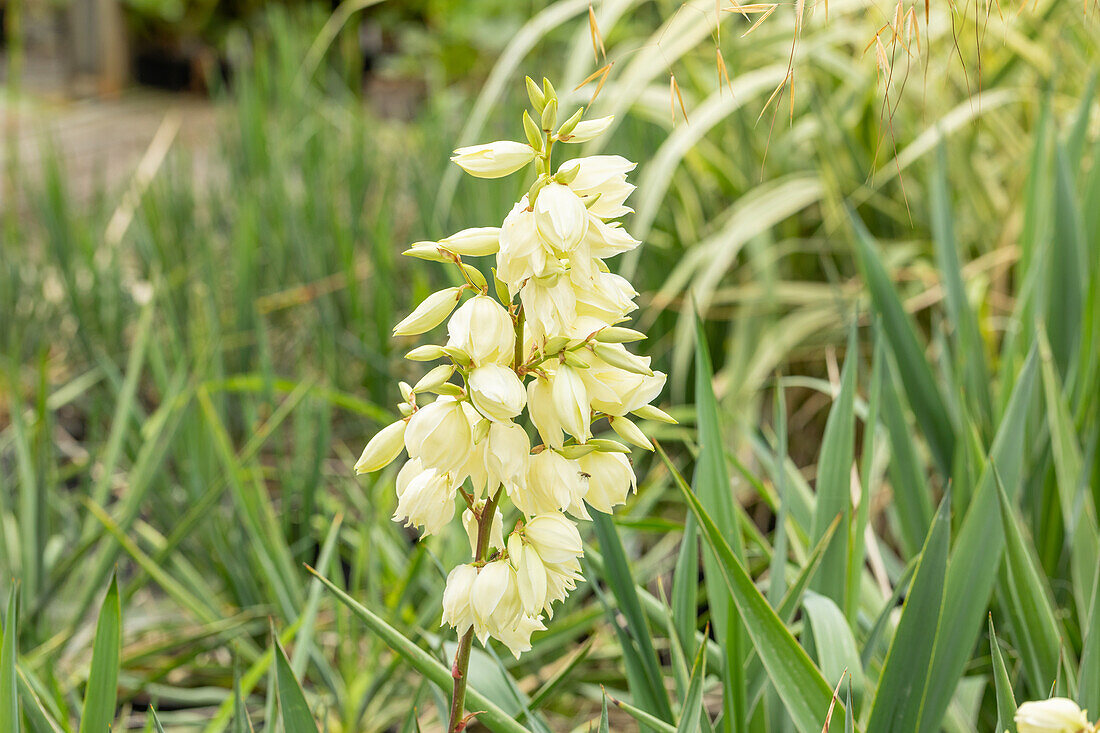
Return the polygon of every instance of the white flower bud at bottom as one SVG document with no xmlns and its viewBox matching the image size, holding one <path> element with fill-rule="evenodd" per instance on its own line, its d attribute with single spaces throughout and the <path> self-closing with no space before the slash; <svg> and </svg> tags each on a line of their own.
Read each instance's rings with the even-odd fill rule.
<svg viewBox="0 0 1100 733">
<path fill-rule="evenodd" d="M 1051 698 L 1046 700 L 1025 702 L 1019 706 L 1015 715 L 1017 733 L 1078 733 L 1092 730 L 1092 726 L 1087 718 L 1087 714 L 1072 700 L 1065 698 Z"/>
<path fill-rule="evenodd" d="M 405 420 L 400 420 L 387 426 L 373 436 L 364 449 L 355 466 L 355 473 L 360 474 L 380 470 L 398 457 L 404 448 L 404 436 L 406 425 Z"/>
<path fill-rule="evenodd" d="M 520 612 L 520 603 L 515 571 L 507 560 L 496 560 L 487 563 L 481 568 L 473 587 L 473 596 L 472 603 L 475 620 L 475 632 L 484 644 L 489 635 L 513 622 Z"/>
<path fill-rule="evenodd" d="M 471 370 L 467 382 L 473 404 L 481 414 L 493 421 L 505 421 L 517 416 L 523 409 L 526 403 L 527 395 L 522 382 L 512 369 L 496 364 L 487 364 Z"/>
</svg>

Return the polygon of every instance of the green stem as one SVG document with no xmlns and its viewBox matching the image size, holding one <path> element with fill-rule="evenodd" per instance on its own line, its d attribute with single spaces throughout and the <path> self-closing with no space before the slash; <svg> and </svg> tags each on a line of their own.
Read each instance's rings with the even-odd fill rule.
<svg viewBox="0 0 1100 733">
<path fill-rule="evenodd" d="M 456 733 L 464 728 L 463 721 L 463 714 L 467 684 L 467 674 L 474 633 L 471 627 L 460 639 L 452 670 L 452 677 L 454 681 L 449 721 L 447 729 L 448 733 Z M 500 496 L 500 489 L 497 493 L 487 501 L 478 522 L 477 550 L 475 554 L 475 562 L 485 559 L 487 554 L 493 519 Z"/>
</svg>

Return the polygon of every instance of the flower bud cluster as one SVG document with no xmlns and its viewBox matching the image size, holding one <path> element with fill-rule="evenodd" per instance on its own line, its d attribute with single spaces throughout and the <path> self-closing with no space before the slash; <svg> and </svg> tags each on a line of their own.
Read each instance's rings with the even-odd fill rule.
<svg viewBox="0 0 1100 733">
<path fill-rule="evenodd" d="M 616 220 L 631 210 L 624 203 L 634 188 L 626 179 L 635 164 L 615 155 L 581 156 L 552 169 L 551 152 L 556 143 L 584 142 L 607 130 L 612 118 L 584 121 L 582 109 L 557 127 L 558 98 L 548 81 L 540 87 L 527 79 L 534 115 L 523 113 L 527 142 L 504 141 L 457 149 L 452 160 L 476 178 L 500 178 L 535 163 L 536 180 L 499 226 L 468 229 L 440 241 L 415 243 L 405 254 L 457 266 L 466 284 L 433 293 L 393 330 L 396 336 L 418 335 L 446 323 L 446 344 L 420 346 L 407 355 L 417 361 L 444 360 L 412 387 L 402 383 L 401 420 L 382 429 L 368 444 L 355 468 L 359 473 L 379 470 L 407 451 L 408 459 L 397 474 L 396 520 L 435 535 L 452 521 L 459 498 L 467 505 L 462 518 L 475 559 L 450 571 L 443 599 L 443 622 L 486 643 L 492 636 L 518 654 L 530 648 L 530 638 L 581 579 L 582 542 L 576 521 L 589 519 L 589 508 L 609 513 L 637 487 L 626 444 L 593 435 L 609 426 L 623 441 L 650 450 L 652 445 L 630 416 L 669 422 L 673 419 L 650 404 L 662 390 L 666 376 L 651 369 L 649 358 L 632 354 L 624 345 L 645 336 L 620 325 L 636 307 L 631 283 L 611 272 L 604 260 L 640 245 Z M 495 255 L 492 295 L 484 275 L 462 258 Z M 515 508 L 512 532 L 503 536 L 504 498 Z"/>
</svg>

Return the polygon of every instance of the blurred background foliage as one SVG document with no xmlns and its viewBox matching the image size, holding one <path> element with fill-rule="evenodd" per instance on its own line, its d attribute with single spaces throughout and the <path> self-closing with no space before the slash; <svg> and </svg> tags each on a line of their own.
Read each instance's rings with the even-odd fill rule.
<svg viewBox="0 0 1100 733">
<path fill-rule="evenodd" d="M 528 181 L 464 181 L 447 158 L 457 145 L 519 136 L 523 75 L 548 76 L 572 105 L 588 104 L 599 82 L 581 82 L 611 62 L 591 115 L 616 114 L 616 127 L 582 153 L 617 153 L 639 162 L 629 230 L 646 245 L 615 264 L 642 293 L 635 326 L 651 336 L 644 349 L 671 378 L 661 404 L 684 424 L 654 432 L 685 472 L 696 451 L 696 311 L 713 361 L 715 393 L 752 573 L 766 584 L 781 505 L 770 452 L 782 431 L 791 480 L 810 495 L 843 362 L 870 375 L 875 345 L 892 326 L 864 287 L 850 210 L 866 223 L 885 272 L 914 323 L 960 439 L 954 475 L 934 438 L 914 439 L 900 469 L 898 435 L 928 431 L 912 394 L 899 397 L 888 451 L 863 428 L 874 381 L 861 377 L 850 409 L 860 415 L 849 441 L 863 477 L 878 566 L 864 568 L 855 633 L 862 647 L 914 556 L 949 480 L 974 489 L 1022 364 L 1044 323 L 1061 367 L 1078 353 L 1085 367 L 1047 380 L 1053 390 L 1064 380 L 1081 483 L 1097 494 L 1096 327 L 1098 208 L 1097 10 L 1062 0 L 1040 0 L 1020 7 L 938 3 L 914 7 L 920 41 L 891 7 L 850 0 L 809 7 L 782 5 L 762 24 L 711 2 L 604 0 L 591 5 L 607 57 L 593 53 L 587 0 L 381 3 L 376 6 L 130 1 L 125 10 L 136 35 L 166 47 L 194 38 L 219 61 L 202 69 L 218 120 L 208 165 L 197 166 L 191 149 L 172 150 L 137 196 L 107 188 L 76 198 L 59 155 L 30 172 L 8 155 L 0 253 L 0 577 L 19 579 L 19 695 L 32 695 L 61 730 L 72 730 L 88 679 L 97 610 L 117 567 L 123 624 L 118 729 L 143 726 L 154 701 L 168 730 L 237 730 L 236 709 L 269 726 L 279 714 L 267 619 L 273 620 L 315 716 L 331 730 L 412 730 L 418 714 L 428 728 L 444 701 L 301 567 L 308 562 L 442 660 L 451 641 L 438 627 L 443 572 L 467 552 L 460 532 L 421 544 L 392 521 L 393 475 L 356 480 L 349 469 L 367 437 L 392 418 L 396 379 L 416 380 L 415 366 L 401 359 L 413 342 L 390 338 L 391 325 L 443 280 L 441 273 L 397 254 L 410 242 L 499 222 Z M 601 689 L 637 702 L 639 693 L 625 671 L 617 592 L 583 584 L 522 661 L 478 651 L 473 682 L 521 718 L 529 702 L 549 729 L 583 728 L 600 713 Z M 669 468 L 650 456 L 634 455 L 640 492 L 615 519 L 664 666 L 675 668 L 674 635 L 661 626 L 680 548 L 686 513 Z M 1028 436 L 1045 436 L 1029 457 L 1022 516 L 1074 655 L 1081 651 L 1089 602 L 1080 596 L 1059 502 L 1046 408 L 1036 400 L 1028 413 Z M 1084 338 L 1061 337 L 1044 304 L 1064 290 L 1040 254 L 1080 232 L 1078 271 L 1088 278 L 1068 317 Z M 959 684 L 948 730 L 990 729 L 999 712 L 993 685 Z M 1052 681 L 1014 674 L 1049 667 L 1028 655 L 1025 615 L 1003 633 L 1018 692 L 1041 693 Z M 944 279 L 931 177 L 941 169 L 963 290 Z M 792 509 L 791 574 L 803 568 L 815 520 Z M 989 640 L 968 661 L 966 680 L 987 680 Z M 905 481 L 921 485 L 913 515 L 890 499 Z M 880 673 L 887 646 L 876 636 L 864 663 L 870 679 Z M 955 340 L 965 311 L 974 315 L 963 350 Z M 956 530 L 972 493 L 955 490 Z M 703 631 L 709 607 L 701 593 L 696 630 Z M 793 83 L 768 105 L 792 63 Z M 996 618 L 1011 599 L 996 595 Z M 970 372 L 980 354 L 988 371 Z"/>
</svg>

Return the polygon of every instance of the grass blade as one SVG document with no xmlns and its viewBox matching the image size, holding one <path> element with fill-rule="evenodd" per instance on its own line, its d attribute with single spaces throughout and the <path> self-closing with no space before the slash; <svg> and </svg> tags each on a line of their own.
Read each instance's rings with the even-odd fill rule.
<svg viewBox="0 0 1100 733">
<path fill-rule="evenodd" d="M 0 646 L 0 724 L 3 730 L 14 733 L 20 730 L 20 711 L 18 701 L 17 672 L 16 668 L 17 654 L 17 619 L 18 587 L 13 583 L 9 596 L 3 628 L 3 640 Z"/>
<path fill-rule="evenodd" d="M 655 650 L 650 629 L 641 607 L 623 546 L 610 516 L 590 508 L 593 526 L 601 548 L 604 562 L 602 577 L 616 598 L 618 609 L 626 619 L 626 629 L 637 655 L 624 655 L 624 660 L 639 666 L 638 671 L 645 682 L 645 695 L 638 698 L 646 700 L 647 711 L 666 721 L 672 721 L 671 705 L 662 682 L 659 659 Z"/>
<path fill-rule="evenodd" d="M 1000 524 L 989 520 L 997 511 L 996 488 L 991 470 L 987 466 L 974 494 L 955 541 L 948 567 L 943 617 L 951 622 L 941 627 L 941 636 L 937 643 L 920 733 L 929 733 L 943 716 L 976 643 L 986 615 L 1004 540 Z M 1027 413 L 1032 403 L 1037 367 L 1037 354 L 1033 348 L 1021 370 L 989 453 L 1008 487 L 1018 486 L 1022 472 L 1023 438 Z"/>
<path fill-rule="evenodd" d="M 977 320 L 968 300 L 962 277 L 948 187 L 946 150 L 941 142 L 931 181 L 931 197 L 933 240 L 938 268 L 943 279 L 949 322 L 955 325 L 953 336 L 956 357 L 962 362 L 960 370 L 966 387 L 966 396 L 973 400 L 974 409 L 970 413 L 978 415 L 983 434 L 987 433 L 992 420 L 992 403 L 989 374 Z"/>
<path fill-rule="evenodd" d="M 695 314 L 696 351 L 695 356 L 695 392 L 698 439 L 700 447 L 692 482 L 692 487 L 700 503 L 714 519 L 719 532 L 730 544 L 731 550 L 740 562 L 744 562 L 744 547 L 741 532 L 737 522 L 719 417 L 719 407 L 713 388 L 713 369 L 701 319 Z M 708 602 L 718 642 L 726 652 L 722 677 L 724 687 L 723 708 L 727 723 L 726 730 L 738 730 L 747 717 L 742 640 L 743 626 L 733 614 L 733 601 L 723 582 L 721 567 L 723 563 L 714 548 L 708 544 L 712 550 L 704 553 L 704 576 Z"/>
<path fill-rule="evenodd" d="M 817 668 L 758 589 L 716 525 L 684 480 L 674 468 L 661 447 L 656 446 L 700 525 L 705 541 L 719 559 L 722 576 L 760 659 L 800 733 L 818 733 L 832 699 L 832 691 Z"/>
<path fill-rule="evenodd" d="M 840 391 L 829 412 L 822 439 L 816 486 L 817 500 L 811 537 L 816 542 L 836 519 L 840 518 L 840 527 L 826 551 L 819 574 L 813 585 L 815 590 L 830 598 L 841 608 L 845 608 L 848 565 L 848 542 L 851 518 L 851 471 L 854 458 L 854 433 L 855 425 L 854 402 L 858 368 L 858 352 L 854 322 L 849 331 L 848 346 L 842 371 Z"/>
<path fill-rule="evenodd" d="M 276 672 L 279 710 L 284 728 L 289 733 L 306 733 L 306 731 L 317 731 L 317 725 L 305 699 L 304 693 L 292 669 L 286 653 L 273 632 L 272 639 L 275 649 Z"/>
<path fill-rule="evenodd" d="M 1083 226 L 1074 193 L 1073 174 L 1064 149 L 1060 144 L 1056 144 L 1056 161 L 1054 203 L 1054 237 L 1048 244 L 1049 269 L 1048 296 L 1046 326 L 1053 354 L 1061 375 L 1065 377 L 1079 345 L 1083 310 L 1084 275 L 1087 271 L 1083 241 Z"/>
<path fill-rule="evenodd" d="M 83 704 L 79 732 L 84 733 L 98 733 L 111 729 L 114 720 L 121 652 L 121 612 L 116 574 L 112 579 L 100 611 L 93 647 L 92 661 Z"/>
<path fill-rule="evenodd" d="M 1015 722 L 1015 714 L 1017 707 L 1010 680 L 995 631 L 991 613 L 989 620 L 989 632 L 994 683 L 997 705 L 997 731 L 1007 731 L 1007 733 L 1016 733 Z"/>
<path fill-rule="evenodd" d="M 928 684 L 935 644 L 939 643 L 950 536 L 950 494 L 946 494 L 942 501 L 926 538 L 901 615 L 879 679 L 867 727 L 868 733 L 914 731 L 925 712 L 921 707 Z"/>
<path fill-rule="evenodd" d="M 947 412 L 944 400 L 920 345 L 912 321 L 905 311 L 900 298 L 877 253 L 875 242 L 863 223 L 854 212 L 849 212 L 851 221 L 855 230 L 858 260 L 875 309 L 882 322 L 883 330 L 894 354 L 900 377 L 908 395 L 910 403 L 943 475 L 950 477 L 954 452 L 955 432 Z"/>
<path fill-rule="evenodd" d="M 700 729 L 700 717 L 705 714 L 703 707 L 703 684 L 706 674 L 706 656 L 704 647 L 701 645 L 697 652 L 693 663 L 690 680 L 687 692 L 682 703 L 676 733 L 697 733 Z"/>
<path fill-rule="evenodd" d="M 1002 569 L 1008 580 L 1008 592 L 1019 617 L 1016 642 L 1023 660 L 1031 690 L 1038 697 L 1048 691 L 1058 676 L 1060 652 L 1063 648 L 1063 635 L 1053 611 L 1050 589 L 1035 556 L 1034 546 L 1024 536 L 1009 500 L 994 466 L 993 470 L 997 485 L 1000 514 L 1005 540 L 1006 562 Z"/>
</svg>

